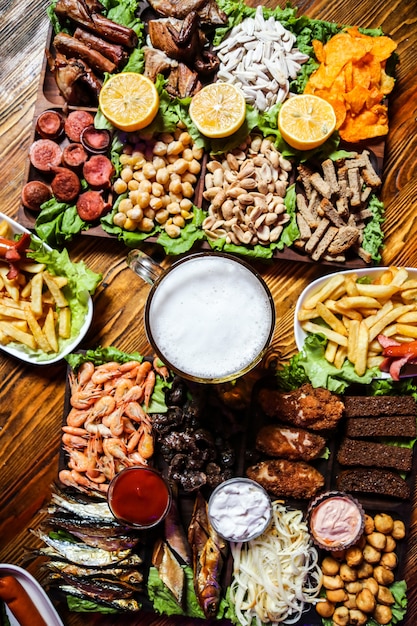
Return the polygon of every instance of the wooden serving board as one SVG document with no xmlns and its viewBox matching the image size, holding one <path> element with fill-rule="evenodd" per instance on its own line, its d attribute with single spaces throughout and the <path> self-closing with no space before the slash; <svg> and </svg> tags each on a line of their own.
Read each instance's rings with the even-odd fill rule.
<svg viewBox="0 0 417 626">
<path fill-rule="evenodd" d="M 36 134 L 36 119 L 44 110 L 53 109 L 59 111 L 65 115 L 72 110 L 81 109 L 90 111 L 94 114 L 98 110 L 94 107 L 81 107 L 68 105 L 58 90 L 54 76 L 49 67 L 45 56 L 43 63 L 36 101 L 31 133 L 32 142 L 38 138 Z M 370 149 L 375 157 L 374 165 L 378 174 L 382 176 L 385 144 L 384 139 L 377 139 L 362 145 L 358 144 L 345 146 L 345 149 L 361 152 L 365 148 Z M 369 266 L 356 253 L 348 251 L 346 255 L 346 260 L 342 262 L 322 257 L 319 262 L 322 265 L 327 265 L 342 269 L 353 269 Z M 301 249 L 293 245 L 282 250 L 274 250 L 273 259 L 278 260 L 300 261 L 310 263 L 317 263 Z M 20 203 L 18 210 L 18 219 L 22 225 L 31 230 L 35 230 L 36 213 L 26 208 Z M 195 195 L 193 201 L 196 206 L 207 209 L 207 202 L 203 200 L 205 165 L 206 160 L 204 160 L 199 182 L 196 187 Z M 24 181 L 39 180 L 48 183 L 48 179 L 35 169 L 27 158 Z M 83 235 L 106 238 L 115 238 L 104 230 L 101 225 L 97 224 L 79 234 Z M 52 41 L 54 33 L 51 25 L 48 32 L 47 47 L 53 55 Z M 150 236 L 143 241 L 151 244 L 157 243 L 158 236 Z M 212 249 L 207 241 L 199 241 L 198 246 L 204 249 Z M 291 174 L 291 182 L 295 181 L 295 168 Z M 252 248 L 248 245 L 249 254 Z"/>
</svg>

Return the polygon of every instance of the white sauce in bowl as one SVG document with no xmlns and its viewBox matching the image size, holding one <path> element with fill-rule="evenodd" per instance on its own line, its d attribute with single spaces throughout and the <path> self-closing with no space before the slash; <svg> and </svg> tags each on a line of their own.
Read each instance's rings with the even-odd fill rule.
<svg viewBox="0 0 417 626">
<path fill-rule="evenodd" d="M 223 483 L 215 489 L 209 501 L 208 508 L 209 517 L 212 525 L 217 532 L 228 541 L 237 542 L 247 541 L 260 535 L 267 527 L 271 520 L 271 502 L 267 493 L 257 482 L 244 478 L 234 478 Z"/>
</svg>

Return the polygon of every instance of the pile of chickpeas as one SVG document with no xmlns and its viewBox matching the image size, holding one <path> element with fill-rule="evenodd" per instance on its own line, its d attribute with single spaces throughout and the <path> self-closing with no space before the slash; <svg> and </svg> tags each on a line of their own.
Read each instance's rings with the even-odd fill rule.
<svg viewBox="0 0 417 626">
<path fill-rule="evenodd" d="M 394 581 L 394 573 L 398 560 L 395 550 L 398 541 L 405 537 L 405 526 L 401 520 L 394 520 L 389 514 L 379 513 L 374 516 L 365 515 L 364 533 L 358 543 L 339 553 L 332 552 L 322 560 L 323 585 L 325 592 L 325 599 L 316 605 L 316 609 L 321 617 L 331 619 L 333 624 L 339 626 L 364 626 L 370 617 L 382 625 L 390 624 L 392 618 L 391 606 L 395 603 L 389 587 Z"/>
<path fill-rule="evenodd" d="M 158 224 L 172 238 L 177 238 L 188 221 L 193 218 L 193 198 L 201 170 L 201 162 L 204 150 L 195 146 L 189 133 L 182 128 L 178 128 L 174 133 L 164 133 L 152 138 L 140 139 L 134 144 L 126 144 L 120 157 L 121 168 L 120 175 L 114 182 L 113 189 L 117 195 L 128 194 L 119 203 L 117 212 L 113 218 L 114 224 L 128 231 L 138 231 L 150 234 Z"/>
</svg>

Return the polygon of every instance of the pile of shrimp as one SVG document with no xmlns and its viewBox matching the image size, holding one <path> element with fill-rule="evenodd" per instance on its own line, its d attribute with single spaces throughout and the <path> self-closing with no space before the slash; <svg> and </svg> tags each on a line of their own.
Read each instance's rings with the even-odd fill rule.
<svg viewBox="0 0 417 626">
<path fill-rule="evenodd" d="M 111 362 L 96 366 L 91 362 L 86 362 L 81 365 L 76 374 L 72 371 L 69 376 L 71 407 L 63 427 L 62 444 L 67 456 L 67 469 L 60 470 L 59 479 L 64 485 L 73 487 L 86 492 L 90 491 L 106 493 L 111 480 L 122 468 L 137 465 L 147 465 L 154 452 L 154 440 L 151 420 L 147 412 L 157 375 L 167 378 L 169 374 L 167 368 L 158 366 L 158 359 L 152 362 L 148 361 L 141 362 L 133 360 L 125 363 Z"/>
</svg>

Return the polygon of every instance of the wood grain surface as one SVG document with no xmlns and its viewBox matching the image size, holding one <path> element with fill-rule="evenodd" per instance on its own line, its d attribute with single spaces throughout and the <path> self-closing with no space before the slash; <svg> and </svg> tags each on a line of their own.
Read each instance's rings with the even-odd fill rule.
<svg viewBox="0 0 417 626">
<path fill-rule="evenodd" d="M 60 432 L 64 400 L 66 368 L 64 364 L 34 367 L 0 354 L 0 562 L 24 565 L 36 577 L 40 577 L 38 563 L 25 561 L 26 550 L 39 546 L 38 540 L 29 532 L 45 517 L 44 508 L 49 499 L 50 487 L 57 475 Z M 384 264 L 417 266 L 417 128 L 417 6 L 414 0 L 298 0 L 292 4 L 309 17 L 366 27 L 380 27 L 397 42 L 399 59 L 395 89 L 390 99 L 390 129 L 386 148 L 382 196 L 386 208 Z M 47 35 L 46 0 L 2 0 L 0 7 L 0 35 L 1 53 L 0 76 L 0 210 L 13 218 L 17 217 L 20 193 L 23 185 L 34 109 Z M 94 297 L 94 317 L 92 325 L 81 347 L 114 345 L 123 350 L 150 353 L 142 322 L 143 311 L 149 287 L 130 272 L 125 263 L 127 249 L 118 241 L 82 236 L 68 246 L 72 260 L 84 260 L 92 270 L 103 273 L 103 281 Z M 307 283 L 332 269 L 319 265 L 280 261 L 256 264 L 271 290 L 276 304 L 277 322 L 271 349 L 271 355 L 285 361 L 296 351 L 292 329 L 294 308 L 299 295 Z M 67 626 L 120 624 L 158 626 L 173 624 L 187 626 L 197 622 L 182 618 L 178 619 L 142 614 L 134 618 L 106 618 L 94 615 L 71 614 L 61 605 L 58 610 Z M 405 624 L 411 626 L 417 624 L 417 510 L 414 505 L 412 523 L 409 529 L 406 577 L 409 587 L 409 606 Z M 276 0 L 268 0 L 264 6 L 276 7 Z M 412 500 L 417 503 L 415 492 Z"/>
</svg>

